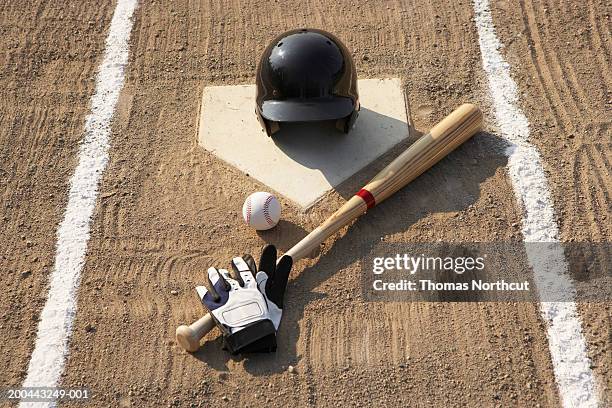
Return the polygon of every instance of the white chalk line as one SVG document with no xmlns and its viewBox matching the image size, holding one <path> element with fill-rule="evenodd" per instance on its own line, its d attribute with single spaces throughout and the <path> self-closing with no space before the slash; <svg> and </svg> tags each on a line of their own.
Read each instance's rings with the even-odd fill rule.
<svg viewBox="0 0 612 408">
<path fill-rule="evenodd" d="M 49 284 L 49 291 L 46 303 L 41 313 L 35 345 L 29 364 L 23 387 L 54 387 L 58 385 L 68 352 L 68 345 L 76 312 L 76 303 L 80 277 L 84 264 L 90 232 L 90 221 L 95 208 L 99 182 L 107 164 L 112 120 L 121 89 L 124 83 L 124 70 L 128 62 L 129 40 L 133 23 L 132 18 L 138 0 L 118 0 L 106 40 L 104 58 L 97 72 L 95 92 L 91 100 L 91 111 L 86 118 L 84 136 L 79 149 L 79 162 L 70 181 L 67 207 L 63 219 L 58 228 L 55 261 Z M 20 406 L 54 406 L 55 402 L 35 403 L 22 401 Z"/>
<path fill-rule="evenodd" d="M 509 158 L 508 169 L 517 198 L 524 208 L 524 215 L 522 228 L 528 259 L 534 273 L 534 279 L 540 298 L 546 300 L 540 303 L 541 314 L 547 325 L 547 334 L 554 373 L 563 407 L 595 407 L 599 405 L 596 384 L 591 368 L 591 362 L 587 354 L 587 349 L 575 303 L 575 289 L 568 273 L 568 268 L 562 247 L 559 243 L 559 231 L 554 216 L 552 201 L 540 155 L 536 148 L 529 143 L 529 125 L 526 117 L 518 105 L 518 89 L 510 74 L 510 67 L 499 51 L 502 45 L 496 34 L 488 0 L 473 0 L 483 66 L 488 78 L 489 89 L 493 102 L 495 118 L 501 134 L 510 144 L 507 153 Z"/>
</svg>

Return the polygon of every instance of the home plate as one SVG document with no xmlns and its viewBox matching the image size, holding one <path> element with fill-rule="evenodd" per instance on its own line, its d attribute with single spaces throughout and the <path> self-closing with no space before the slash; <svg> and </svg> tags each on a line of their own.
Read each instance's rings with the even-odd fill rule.
<svg viewBox="0 0 612 408">
<path fill-rule="evenodd" d="M 271 138 L 262 131 L 255 114 L 255 85 L 205 87 L 203 94 L 200 116 L 198 141 L 204 148 L 226 162 L 255 178 L 304 208 L 309 207 L 328 191 L 338 185 L 409 136 L 406 105 L 400 79 L 388 79 L 363 79 L 358 82 L 361 106 L 360 114 L 352 130 L 347 134 L 337 131 L 333 122 L 281 124 L 281 130 Z"/>
</svg>

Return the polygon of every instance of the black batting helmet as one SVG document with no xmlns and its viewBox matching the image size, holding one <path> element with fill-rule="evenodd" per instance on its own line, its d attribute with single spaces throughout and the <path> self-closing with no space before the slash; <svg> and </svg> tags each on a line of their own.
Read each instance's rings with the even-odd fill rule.
<svg viewBox="0 0 612 408">
<path fill-rule="evenodd" d="M 298 29 L 286 32 L 275 38 L 265 50 L 257 68 L 257 78 L 256 113 L 260 123 L 269 136 L 278 131 L 280 122 L 303 122 L 329 120 L 336 120 L 336 126 L 347 134 L 357 117 L 360 106 L 358 94 L 356 69 L 349 51 L 335 36 L 322 30 L 314 29 Z"/>
</svg>

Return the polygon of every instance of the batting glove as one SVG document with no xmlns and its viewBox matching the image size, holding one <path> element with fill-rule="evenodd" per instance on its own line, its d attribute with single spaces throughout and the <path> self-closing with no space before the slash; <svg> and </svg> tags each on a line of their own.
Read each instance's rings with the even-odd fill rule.
<svg viewBox="0 0 612 408">
<path fill-rule="evenodd" d="M 261 256 L 258 269 L 251 255 L 233 258 L 231 273 L 223 269 L 209 268 L 205 286 L 196 287 L 199 297 L 223 333 L 225 348 L 233 354 L 252 352 L 272 352 L 276 350 L 276 335 L 282 315 L 283 298 L 292 264 L 291 256 L 283 256 L 277 264 L 276 260 L 277 256 L 276 249 L 272 244 L 264 248 Z"/>
</svg>

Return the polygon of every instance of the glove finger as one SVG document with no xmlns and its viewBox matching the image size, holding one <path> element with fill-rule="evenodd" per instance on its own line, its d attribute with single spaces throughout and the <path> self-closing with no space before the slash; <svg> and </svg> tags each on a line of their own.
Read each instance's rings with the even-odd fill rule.
<svg viewBox="0 0 612 408">
<path fill-rule="evenodd" d="M 222 269 L 209 268 L 209 277 L 211 274 L 211 269 L 214 269 L 213 275 L 216 271 L 216 275 L 218 278 L 218 282 L 213 282 L 213 283 L 219 292 L 219 288 L 221 288 L 221 291 L 230 291 L 231 287 L 230 282 L 229 283 L 230 278 L 226 270 Z"/>
<path fill-rule="evenodd" d="M 224 297 L 222 295 L 227 293 L 227 290 L 225 286 L 224 281 L 216 269 L 217 268 L 212 267 L 208 269 L 207 274 L 204 280 L 204 286 L 199 286 L 195 288 L 203 304 L 210 310 L 212 310 L 220 305 Z"/>
<path fill-rule="evenodd" d="M 266 284 L 266 296 L 280 308 L 282 308 L 283 304 L 284 295 L 286 288 L 290 271 L 292 267 L 293 261 L 291 257 L 287 255 L 283 255 L 276 266 L 275 276 L 271 279 L 269 278 Z"/>
<path fill-rule="evenodd" d="M 219 275 L 215 267 L 210 267 L 207 272 L 206 277 L 204 281 L 204 286 L 206 289 L 206 291 L 209 295 L 215 302 L 219 302 L 220 298 L 221 298 L 217 290 L 217 285 L 219 285 Z M 200 298 L 204 299 L 206 294 Z M 222 285 L 220 288 L 223 289 Z"/>
<path fill-rule="evenodd" d="M 225 280 L 225 284 L 227 285 L 227 290 L 229 291 L 236 290 L 240 288 L 240 286 L 239 282 L 231 277 L 229 272 L 225 269 L 219 269 L 218 271 L 221 278 Z"/>
<path fill-rule="evenodd" d="M 265 283 L 266 283 L 268 279 L 268 275 L 264 272 L 263 271 L 259 271 L 258 273 L 257 271 L 256 278 L 257 284 L 258 286 L 262 284 L 263 281 L 264 285 L 264 286 L 260 286 L 260 291 L 262 291 L 265 289 Z"/>
<path fill-rule="evenodd" d="M 274 245 L 269 244 L 265 246 L 262 251 L 259 264 L 259 271 L 263 271 L 267 274 L 270 279 L 273 279 L 275 273 L 276 267 L 277 251 Z"/>
<path fill-rule="evenodd" d="M 251 255 L 249 254 L 244 254 L 242 257 L 242 258 L 245 262 L 252 273 L 254 275 L 255 275 L 257 271 L 257 267 L 255 261 Z"/>
<path fill-rule="evenodd" d="M 242 258 L 237 257 L 232 259 L 231 264 L 231 269 L 230 274 L 232 278 L 236 280 L 241 287 L 244 287 L 245 284 L 240 272 L 243 268 L 239 264 L 241 260 L 242 262 Z"/>
<path fill-rule="evenodd" d="M 240 275 L 243 283 L 243 287 L 252 288 L 256 288 L 256 282 L 254 274 L 255 265 L 253 260 L 250 255 L 244 255 L 248 258 L 246 260 L 242 257 L 235 257 L 232 261 L 232 266 L 236 273 Z"/>
</svg>

